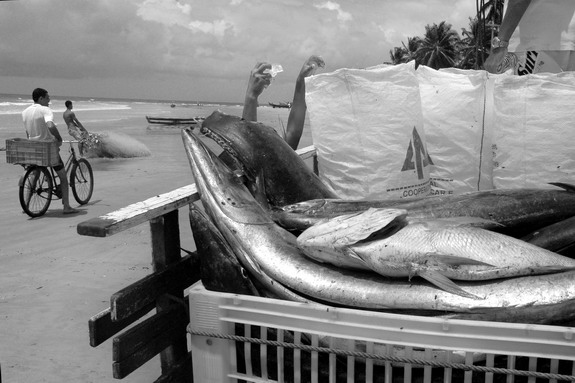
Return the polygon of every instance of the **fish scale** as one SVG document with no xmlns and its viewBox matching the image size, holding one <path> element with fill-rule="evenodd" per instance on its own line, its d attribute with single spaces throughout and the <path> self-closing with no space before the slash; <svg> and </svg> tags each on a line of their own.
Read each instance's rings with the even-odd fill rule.
<svg viewBox="0 0 575 383">
<path fill-rule="evenodd" d="M 451 280 L 484 280 L 553 273 L 575 269 L 575 260 L 554 253 L 509 236 L 472 226 L 477 220 L 473 218 L 411 219 L 406 211 L 401 209 L 380 209 L 370 208 L 365 212 L 345 215 L 321 222 L 304 231 L 298 238 L 298 244 L 308 256 L 322 262 L 327 262 L 340 267 L 353 267 L 352 261 L 362 261 L 360 264 L 386 277 L 407 277 L 420 276 L 443 289 L 456 294 L 467 295 L 467 293 Z M 399 230 L 384 231 L 383 223 L 399 225 L 396 221 L 377 219 L 383 217 L 395 216 L 402 219 Z M 382 233 L 373 238 L 370 230 Z M 382 222 L 381 226 L 373 226 L 374 222 Z M 354 230 L 354 236 L 350 236 L 349 232 Z"/>
</svg>

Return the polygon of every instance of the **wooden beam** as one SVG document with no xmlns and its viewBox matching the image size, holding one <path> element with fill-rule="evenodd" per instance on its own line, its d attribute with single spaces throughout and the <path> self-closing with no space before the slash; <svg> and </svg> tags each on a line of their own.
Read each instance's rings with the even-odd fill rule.
<svg viewBox="0 0 575 383">
<path fill-rule="evenodd" d="M 96 347 L 112 337 L 148 313 L 155 308 L 155 303 L 153 302 L 133 313 L 133 314 L 121 321 L 112 321 L 111 311 L 110 307 L 104 310 L 89 319 L 89 334 L 90 344 L 92 347 Z"/>
<path fill-rule="evenodd" d="M 195 184 L 191 184 L 167 193 L 162 194 L 134 204 L 99 217 L 93 218 L 77 225 L 77 232 L 81 235 L 97 237 L 104 237 L 112 235 L 159 217 L 169 212 L 174 211 L 200 199 Z"/>
<path fill-rule="evenodd" d="M 192 358 L 190 353 L 166 374 L 164 374 L 157 379 L 154 383 L 193 383 L 193 377 Z"/>
<path fill-rule="evenodd" d="M 96 217 L 78 224 L 77 229 L 78 234 L 87 236 L 100 237 L 104 237 L 112 235 L 163 215 L 164 214 L 199 200 L 199 195 L 195 184 L 191 184 L 169 192 L 153 197 L 141 202 L 136 203 L 99 217 Z M 313 170 L 317 172 L 317 157 L 314 145 L 297 150 L 296 153 L 303 159 L 314 158 Z"/>
<path fill-rule="evenodd" d="M 180 261 L 181 257 L 179 229 L 179 210 L 174 210 L 158 218 L 152 219 L 150 223 L 151 230 L 152 262 L 155 271 L 160 271 Z M 164 350 L 160 354 L 162 373 L 166 373 L 171 370 L 178 360 L 184 358 L 187 353 L 187 337 L 183 336 L 175 340 Z M 170 289 L 166 293 L 179 300 L 184 298 L 183 289 L 174 285 L 170 285 Z M 157 299 L 156 306 L 158 312 L 170 309 L 173 303 L 168 300 Z"/>
<path fill-rule="evenodd" d="M 312 157 L 316 157 L 316 148 L 312 145 L 307 147 L 306 147 L 296 150 L 296 153 L 304 160 Z"/>
<path fill-rule="evenodd" d="M 157 355 L 171 345 L 177 342 L 181 339 L 186 339 L 186 327 L 189 321 L 187 310 L 183 306 L 175 305 L 170 308 L 158 313 L 136 325 L 113 339 L 113 376 L 117 379 L 122 379 Z M 187 352 L 182 357 L 183 360 Z M 173 366 L 178 365 L 175 362 Z"/>
<path fill-rule="evenodd" d="M 111 297 L 111 319 L 114 321 L 121 321 L 125 320 L 149 305 L 155 303 L 156 299 L 164 294 L 171 293 L 175 290 L 181 293 L 187 288 L 199 280 L 200 280 L 200 260 L 197 252 L 193 252 L 161 271 L 151 274 L 115 293 Z"/>
</svg>

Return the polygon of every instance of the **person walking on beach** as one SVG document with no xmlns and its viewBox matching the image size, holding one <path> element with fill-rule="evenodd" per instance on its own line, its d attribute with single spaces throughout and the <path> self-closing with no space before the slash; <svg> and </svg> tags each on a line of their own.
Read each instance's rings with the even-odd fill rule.
<svg viewBox="0 0 575 383">
<path fill-rule="evenodd" d="M 41 88 L 35 88 L 32 94 L 34 104 L 25 109 L 22 113 L 23 122 L 29 140 L 49 140 L 58 142 L 59 148 L 62 144 L 62 138 L 54 122 L 52 110 L 49 107 L 50 97 L 47 91 Z M 63 162 L 59 154 L 59 164 L 53 167 L 60 179 L 62 191 L 63 213 L 68 214 L 78 213 L 79 211 L 71 207 L 69 203 L 69 185 Z"/>
<path fill-rule="evenodd" d="M 66 124 L 68 129 L 68 133 L 78 141 L 78 145 L 80 154 L 82 155 L 84 150 L 84 143 L 89 136 L 89 134 L 78 119 L 73 111 L 73 105 L 72 101 L 68 100 L 65 102 L 66 110 L 63 114 L 63 119 Z"/>
</svg>

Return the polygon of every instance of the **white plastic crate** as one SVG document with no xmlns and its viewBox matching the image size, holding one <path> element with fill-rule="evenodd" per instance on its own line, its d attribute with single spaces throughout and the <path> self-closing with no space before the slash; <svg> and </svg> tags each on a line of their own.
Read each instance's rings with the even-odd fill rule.
<svg viewBox="0 0 575 383">
<path fill-rule="evenodd" d="M 421 382 L 493 382 L 554 382 L 563 377 L 575 381 L 575 329 L 567 327 L 444 319 L 338 308 L 317 304 L 305 304 L 280 300 L 208 291 L 198 282 L 190 290 L 190 323 L 188 328 L 191 338 L 194 378 L 198 382 L 310 382 Z M 263 344 L 239 343 L 240 335 Z"/>
<path fill-rule="evenodd" d="M 60 163 L 59 150 L 58 145 L 56 141 L 50 141 L 30 140 L 21 138 L 6 139 L 6 162 L 12 164 L 26 164 L 44 166 L 55 166 Z"/>
</svg>

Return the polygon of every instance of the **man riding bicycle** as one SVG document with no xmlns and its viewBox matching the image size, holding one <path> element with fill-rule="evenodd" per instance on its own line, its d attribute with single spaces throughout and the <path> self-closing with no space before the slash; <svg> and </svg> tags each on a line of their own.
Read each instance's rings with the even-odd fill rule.
<svg viewBox="0 0 575 383">
<path fill-rule="evenodd" d="M 58 142 L 58 146 L 62 145 L 62 138 L 53 120 L 53 112 L 49 107 L 50 97 L 47 91 L 41 88 L 35 88 L 32 94 L 34 104 L 27 108 L 22 112 L 22 116 L 27 135 L 30 140 L 50 140 Z M 72 214 L 80 212 L 69 205 L 69 186 L 66 173 L 62 159 L 60 156 L 59 165 L 52 167 L 57 173 L 61 183 L 63 208 L 63 214 Z"/>
</svg>

